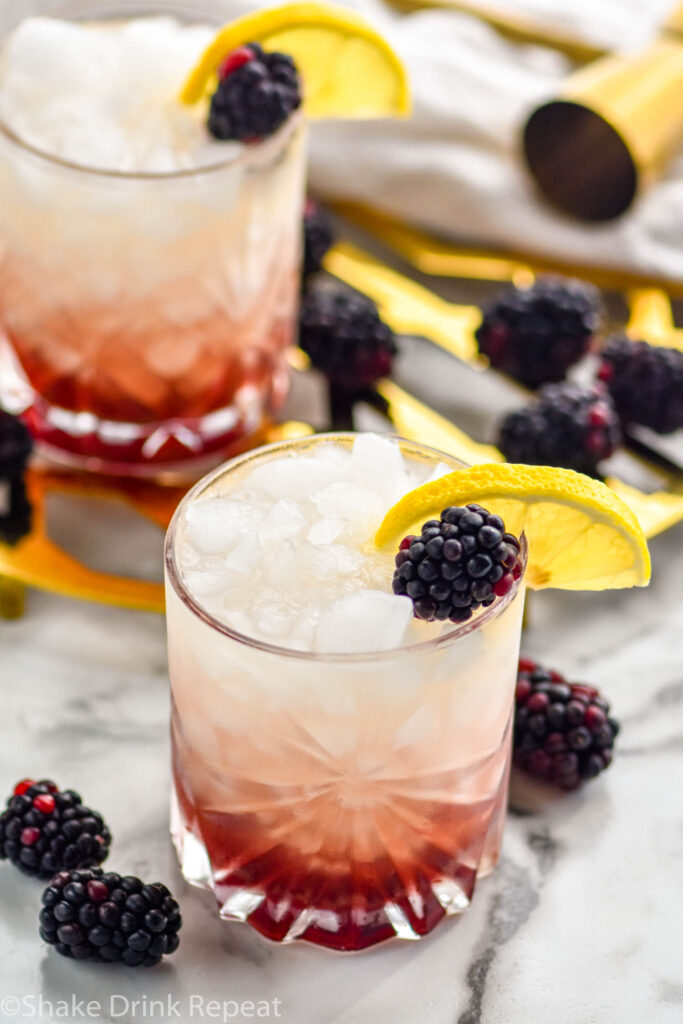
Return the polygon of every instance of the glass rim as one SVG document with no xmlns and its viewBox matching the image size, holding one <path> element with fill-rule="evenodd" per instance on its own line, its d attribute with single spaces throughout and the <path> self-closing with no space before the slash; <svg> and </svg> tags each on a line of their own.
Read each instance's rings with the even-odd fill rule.
<svg viewBox="0 0 683 1024">
<path fill-rule="evenodd" d="M 285 123 L 274 135 L 258 143 L 241 144 L 241 149 L 231 156 L 211 164 L 168 171 L 131 171 L 95 167 L 63 158 L 28 141 L 6 123 L 0 115 L 0 134 L 11 144 L 50 165 L 96 180 L 115 180 L 129 182 L 159 182 L 192 179 L 242 166 L 257 166 L 270 149 L 274 158 L 283 151 L 305 119 L 301 108 L 292 113 Z M 117 19 L 125 18 L 127 11 L 132 17 L 134 11 L 138 11 L 141 17 L 168 16 L 185 14 L 192 17 L 194 24 L 201 24 L 201 7 L 194 7 L 187 3 L 166 2 L 163 8 L 153 8 L 142 0 L 121 0 L 111 5 Z M 67 17 L 72 4 L 58 4 L 46 17 Z M 87 0 L 83 1 L 83 16 L 88 18 L 88 7 L 95 19 L 98 10 Z M 0 54 L 4 41 L 11 33 L 0 34 Z M 81 20 L 72 15 L 70 21 Z M 28 18 L 22 18 L 19 24 Z"/>
<path fill-rule="evenodd" d="M 391 649 L 366 652 L 325 652 L 305 651 L 280 646 L 239 632 L 214 617 L 190 594 L 182 578 L 176 557 L 176 542 L 179 525 L 187 507 L 224 475 L 268 453 L 318 442 L 352 441 L 361 431 L 319 433 L 278 441 L 258 447 L 235 457 L 218 467 L 198 481 L 182 498 L 173 515 L 166 534 L 164 548 L 164 560 L 168 582 L 183 605 L 198 619 L 211 629 L 242 645 L 279 657 L 285 657 L 311 663 L 338 663 L 349 664 L 384 660 L 403 654 L 423 653 L 453 644 L 462 637 L 474 632 L 500 616 L 514 600 L 523 582 L 527 566 L 528 546 L 524 533 L 520 535 L 521 548 L 522 574 L 507 594 L 465 622 L 454 625 L 453 629 L 436 637 Z M 392 439 L 418 453 L 436 456 L 440 461 L 461 462 L 455 456 L 396 434 L 386 434 Z"/>
</svg>

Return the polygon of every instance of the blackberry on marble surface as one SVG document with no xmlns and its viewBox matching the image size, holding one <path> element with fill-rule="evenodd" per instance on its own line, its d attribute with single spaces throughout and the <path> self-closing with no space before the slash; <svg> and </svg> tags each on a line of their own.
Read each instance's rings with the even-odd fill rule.
<svg viewBox="0 0 683 1024">
<path fill-rule="evenodd" d="M 62 955 L 71 959 L 104 962 L 119 962 L 131 967 L 155 965 L 179 947 L 178 932 L 182 923 L 178 905 L 166 886 L 158 882 L 146 884 L 136 877 L 103 872 L 98 868 L 88 870 L 64 871 L 54 876 L 43 894 L 39 920 L 41 937 Z"/>
<path fill-rule="evenodd" d="M 71 790 L 60 791 L 54 783 L 48 780 L 34 781 L 26 778 L 17 784 L 4 812 L 0 816 L 0 859 L 8 859 L 24 873 L 42 878 L 49 878 L 59 870 L 98 865 L 107 858 L 111 840 L 111 835 L 100 814 L 83 805 L 79 794 Z"/>
<path fill-rule="evenodd" d="M 334 233 L 331 219 L 326 209 L 314 200 L 309 198 L 306 202 L 304 210 L 303 226 L 304 240 L 303 273 L 304 280 L 321 270 L 324 257 L 334 242 Z"/>
<path fill-rule="evenodd" d="M 610 706 L 596 688 L 585 684 L 568 682 L 560 673 L 546 669 L 529 659 L 520 659 L 515 699 L 516 707 L 514 730 L 514 763 L 532 776 L 552 783 L 565 790 L 572 790 L 604 771 L 612 761 L 614 741 L 619 731 L 619 723 L 609 714 Z"/>
<path fill-rule="evenodd" d="M 393 333 L 389 327 L 381 318 L 374 303 L 368 298 L 345 289 L 323 285 L 307 289 L 304 295 L 300 315 L 300 346 L 308 355 L 314 367 L 326 375 L 332 384 L 350 393 L 363 391 L 371 387 L 382 377 L 390 374 L 397 348 Z"/>
<path fill-rule="evenodd" d="M 554 277 L 540 277 L 528 288 L 519 288 L 511 284 L 484 310 L 482 322 L 476 332 L 479 348 L 494 367 L 532 388 L 564 379 L 570 367 L 584 355 L 603 320 L 603 309 L 599 291 L 592 285 L 577 280 Z"/>
<path fill-rule="evenodd" d="M 597 477 L 599 463 L 610 456 L 620 444 L 622 437 L 619 419 L 608 392 L 600 385 L 586 387 L 569 382 L 543 386 L 536 398 L 525 407 L 511 412 L 504 417 L 500 425 L 498 443 L 507 460 L 514 463 L 563 467 Z"/>
<path fill-rule="evenodd" d="M 610 336 L 602 350 L 598 376 L 606 385 L 623 424 L 635 424 L 645 426 L 660 434 L 669 434 L 683 427 L 683 352 L 669 347 L 650 345 L 644 341 L 635 341 L 622 334 Z"/>
<path fill-rule="evenodd" d="M 22 420 L 1 409 L 0 410 L 0 479 L 12 478 L 23 474 L 33 447 L 33 441 L 30 433 Z"/>
</svg>

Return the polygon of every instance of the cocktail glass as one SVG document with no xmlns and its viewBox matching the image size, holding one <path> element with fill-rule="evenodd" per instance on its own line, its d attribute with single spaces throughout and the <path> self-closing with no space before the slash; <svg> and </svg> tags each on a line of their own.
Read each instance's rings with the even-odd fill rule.
<svg viewBox="0 0 683 1024">
<path fill-rule="evenodd" d="M 430 932 L 444 916 L 461 913 L 470 902 L 476 879 L 492 871 L 499 854 L 505 815 L 510 759 L 513 704 L 524 597 L 524 582 L 474 618 L 426 642 L 372 654 L 318 654 L 286 649 L 234 632 L 208 614 L 182 581 L 178 560 L 187 510 L 199 499 L 227 493 L 245 471 L 269 460 L 300 456 L 331 440 L 350 447 L 354 435 L 325 435 L 268 446 L 232 461 L 198 483 L 181 502 L 170 527 L 166 547 L 168 640 L 172 697 L 173 798 L 172 832 L 185 879 L 215 892 L 222 918 L 247 922 L 270 939 L 287 942 L 297 938 L 341 950 L 357 950 L 396 936 L 414 940 Z M 402 440 L 403 457 L 433 468 L 441 461 L 455 469 L 462 464 L 442 453 Z"/>
<path fill-rule="evenodd" d="M 284 400 L 288 377 L 284 351 L 293 342 L 300 284 L 301 228 L 305 167 L 305 124 L 297 113 L 273 138 L 247 146 L 241 155 L 205 169 L 154 174 L 111 172 L 81 167 L 39 152 L 0 123 L 0 405 L 23 416 L 39 442 L 60 460 L 104 472 L 151 475 L 172 467 L 198 474 L 240 446 Z M 88 0 L 67 5 L 33 4 L 31 11 L 89 20 L 169 13 L 192 23 L 211 23 L 219 9 L 149 2 L 142 5 Z"/>
</svg>

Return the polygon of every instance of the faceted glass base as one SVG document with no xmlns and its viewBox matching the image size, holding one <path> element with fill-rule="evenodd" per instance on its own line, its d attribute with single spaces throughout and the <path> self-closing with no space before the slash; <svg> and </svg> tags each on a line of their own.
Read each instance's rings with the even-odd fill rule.
<svg viewBox="0 0 683 1024">
<path fill-rule="evenodd" d="M 357 951 L 393 938 L 415 941 L 428 934 L 445 917 L 461 914 L 471 901 L 476 879 L 490 873 L 497 862 L 505 817 L 510 760 L 505 765 L 495 800 L 441 809 L 451 820 L 442 835 L 447 848 L 449 831 L 453 845 L 451 854 L 427 841 L 422 844 L 422 860 L 409 864 L 378 842 L 374 858 L 334 864 L 305 860 L 274 837 L 270 844 L 266 836 L 247 837 L 248 827 L 239 814 L 201 813 L 191 808 L 178 776 L 171 807 L 171 832 L 184 878 L 191 884 L 214 893 L 222 919 L 247 923 L 271 940 L 286 943 L 299 939 L 340 951 Z M 245 845 L 241 855 L 227 856 L 228 846 L 234 851 L 241 838 Z M 465 833 L 470 838 L 464 848 L 456 848 Z M 251 858 L 256 846 L 262 851 Z"/>
<path fill-rule="evenodd" d="M 163 473 L 177 473 L 188 479 L 196 479 L 215 465 L 245 449 L 245 440 L 256 435 L 264 420 L 279 409 L 287 392 L 288 368 L 283 358 L 273 362 L 259 381 L 247 379 L 233 392 L 229 406 L 213 410 L 201 416 L 174 416 L 161 421 L 135 422 L 104 418 L 90 411 L 75 411 L 48 402 L 31 387 L 8 345 L 0 339 L 0 406 L 22 417 L 44 454 L 53 462 L 92 472 L 123 476 L 153 477 Z"/>
</svg>

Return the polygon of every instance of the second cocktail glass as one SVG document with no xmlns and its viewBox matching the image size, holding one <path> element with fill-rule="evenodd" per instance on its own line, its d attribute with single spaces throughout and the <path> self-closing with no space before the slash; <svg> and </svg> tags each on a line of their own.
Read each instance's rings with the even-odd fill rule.
<svg viewBox="0 0 683 1024">
<path fill-rule="evenodd" d="M 36 438 L 62 460 L 100 471 L 151 475 L 169 467 L 200 466 L 252 434 L 282 402 L 288 382 L 284 351 L 294 340 L 300 280 L 301 221 L 305 170 L 305 124 L 299 112 L 272 138 L 243 147 L 227 147 L 225 160 L 192 170 L 140 173 L 81 166 L 39 151 L 0 122 L 0 393 L 0 405 L 24 416 Z M 66 9 L 81 21 L 165 13 L 202 23 L 202 10 L 165 3 L 130 5 L 85 0 Z M 178 89 L 186 69 L 178 68 Z"/>
</svg>

